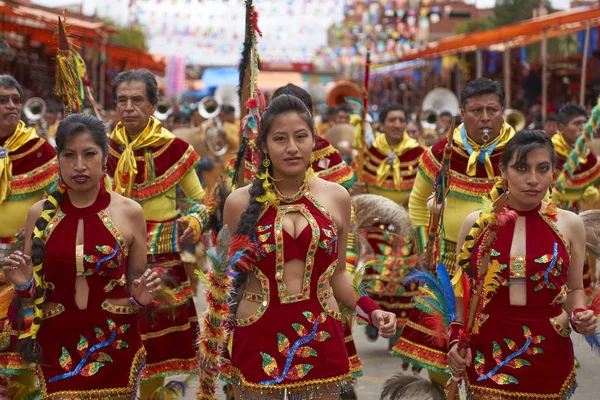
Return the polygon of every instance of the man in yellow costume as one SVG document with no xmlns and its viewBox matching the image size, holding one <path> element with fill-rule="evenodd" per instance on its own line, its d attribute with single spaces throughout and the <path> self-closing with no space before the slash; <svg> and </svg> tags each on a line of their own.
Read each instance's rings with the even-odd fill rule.
<svg viewBox="0 0 600 400">
<path fill-rule="evenodd" d="M 20 120 L 24 98 L 23 89 L 13 77 L 6 75 L 0 75 L 0 220 L 0 266 L 2 266 L 6 257 L 18 249 L 22 250 L 24 235 L 24 227 L 30 207 L 44 197 L 45 193 L 51 190 L 58 178 L 58 165 L 54 148 L 36 134 L 35 129 L 26 127 L 24 122 Z M 36 380 L 28 364 L 22 361 L 15 348 L 17 338 L 16 331 L 12 329 L 5 310 L 0 310 L 0 363 L 0 375 L 10 375 L 12 381 L 8 388 L 0 381 L 0 398 L 14 398 L 16 392 L 29 394 L 36 389 Z M 0 289 L 2 304 L 7 306 L 15 293 L 11 285 L 1 284 Z"/>
<path fill-rule="evenodd" d="M 597 187 L 600 183 L 600 164 L 593 152 L 586 148 L 585 153 L 580 156 L 579 163 L 572 176 L 564 181 L 564 186 L 552 193 L 553 201 L 561 208 L 577 213 L 583 208 L 590 208 L 598 200 L 599 194 Z M 579 105 L 567 104 L 560 109 L 558 116 L 559 122 L 558 126 L 559 131 L 551 137 L 557 156 L 556 174 L 554 187 L 557 188 L 556 179 L 563 168 L 577 140 L 583 133 L 588 117 L 586 110 Z M 587 253 L 583 272 L 584 286 L 587 296 L 591 295 L 596 278 L 595 273 L 595 260 L 590 264 L 590 257 Z"/>
<path fill-rule="evenodd" d="M 109 148 L 108 171 L 114 178 L 115 191 L 136 201 L 142 205 L 146 219 L 148 235 L 148 265 L 152 268 L 162 268 L 166 270 L 165 280 L 169 283 L 176 297 L 171 309 L 158 311 L 155 325 L 141 320 L 142 338 L 147 351 L 146 365 L 142 373 L 141 399 L 158 398 L 166 376 L 197 373 L 195 342 L 198 325 L 196 311 L 192 300 L 193 292 L 180 257 L 181 243 L 197 243 L 208 218 L 207 208 L 201 203 L 205 194 L 194 168 L 200 158 L 191 146 L 162 127 L 160 122 L 152 116 L 155 112 L 158 97 L 157 80 L 148 70 L 133 70 L 120 73 L 114 80 L 113 92 L 120 121 L 110 135 Z M 178 219 L 176 207 L 176 184 L 180 187 L 187 198 L 186 202 L 192 206 L 185 216 Z"/>
<path fill-rule="evenodd" d="M 419 162 L 424 150 L 417 141 L 410 137 L 406 131 L 407 121 L 406 111 L 398 104 L 388 104 L 382 110 L 379 118 L 383 133 L 376 138 L 371 146 L 366 149 L 364 169 L 365 188 L 367 192 L 385 197 L 404 207 L 408 205 L 409 197 L 415 181 Z M 395 313 L 397 317 L 399 334 L 413 306 L 411 300 L 416 293 L 416 283 L 405 287 L 402 283 L 407 272 L 416 265 L 416 259 L 411 238 L 398 236 L 384 226 L 378 226 L 366 234 L 367 238 L 380 262 L 366 268 L 363 280 L 370 296 L 382 309 Z M 378 334 L 371 327 L 367 327 L 367 336 L 372 340 L 376 340 Z M 390 339 L 389 350 L 398 338 Z"/>
<path fill-rule="evenodd" d="M 514 134 L 514 129 L 505 122 L 503 117 L 504 89 L 499 83 L 486 78 L 481 78 L 468 82 L 461 94 L 461 116 L 464 122 L 453 131 L 453 148 L 450 161 L 449 191 L 445 201 L 442 230 L 442 235 L 439 239 L 439 260 L 452 274 L 456 260 L 456 243 L 460 227 L 468 214 L 481 208 L 483 196 L 487 196 L 500 174 L 498 165 L 504 146 Z M 444 386 L 449 378 L 445 343 L 441 346 L 431 338 L 432 327 L 428 325 L 426 316 L 414 307 L 400 337 L 394 348 L 394 353 L 415 368 L 427 368 L 433 381 Z M 428 200 L 434 191 L 434 184 L 442 165 L 442 158 L 448 139 L 444 138 L 432 146 L 422 157 L 409 201 L 409 216 L 415 227 L 415 238 L 418 254 L 424 254 L 427 244 L 427 230 L 430 214 Z M 434 269 L 435 265 L 427 265 L 426 268 Z"/>
</svg>

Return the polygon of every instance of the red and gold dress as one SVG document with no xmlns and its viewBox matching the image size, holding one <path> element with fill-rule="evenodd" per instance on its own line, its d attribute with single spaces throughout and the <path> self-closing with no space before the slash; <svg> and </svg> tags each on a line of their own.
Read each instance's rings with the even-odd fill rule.
<svg viewBox="0 0 600 400">
<path fill-rule="evenodd" d="M 261 255 L 253 267 L 253 273 L 261 284 L 261 293 L 252 293 L 246 289 L 243 294 L 243 300 L 259 303 L 255 313 L 244 318 L 236 319 L 230 342 L 231 379 L 239 388 L 243 398 L 283 398 L 287 396 L 294 399 L 315 398 L 325 394 L 338 394 L 348 389 L 352 380 L 341 320 L 341 314 L 330 307 L 326 300 L 333 296 L 333 289 L 327 285 L 338 263 L 338 230 L 332 217 L 314 197 L 305 185 L 295 197 L 280 200 L 279 204 L 265 209 L 257 224 L 256 233 Z M 285 263 L 294 259 L 305 260 L 304 276 L 301 293 L 289 293 L 283 278 Z M 295 239 L 283 229 L 282 222 L 286 214 L 300 212 L 308 222 L 308 226 Z"/>
<path fill-rule="evenodd" d="M 112 221 L 108 209 L 112 196 L 102 188 L 95 202 L 87 208 L 75 208 L 66 193 L 54 217 L 47 226 L 43 238 L 46 244 L 43 267 L 44 277 L 47 287 L 45 304 L 54 306 L 45 310 L 38 338 L 43 350 L 43 356 L 36 369 L 44 399 L 132 399 L 135 394 L 137 380 L 144 365 L 145 353 L 139 328 L 137 309 L 133 306 L 114 306 L 110 299 L 130 297 L 126 288 L 126 276 L 128 248 L 118 230 Z M 86 309 L 79 309 L 75 301 L 76 281 L 85 277 L 89 291 Z M 77 232 L 80 222 L 83 227 L 83 244 L 77 245 Z"/>
<path fill-rule="evenodd" d="M 557 318 L 564 312 L 562 306 L 567 294 L 567 279 L 570 260 L 568 245 L 554 223 L 558 210 L 551 205 L 543 211 L 538 208 L 526 212 L 518 211 L 519 219 L 525 218 L 526 254 L 510 256 L 516 221 L 511 222 L 499 228 L 491 253 L 491 266 L 497 265 L 499 280 L 488 304 L 484 306 L 482 322 L 478 332 L 471 335 L 471 349 L 473 356 L 473 366 L 467 368 L 468 397 L 472 399 L 569 399 L 576 388 L 573 346 L 569 336 L 571 330 L 567 323 L 563 327 Z M 510 279 L 521 279 L 525 280 L 526 306 L 510 305 Z M 478 245 L 471 258 L 471 265 L 477 265 Z"/>
</svg>

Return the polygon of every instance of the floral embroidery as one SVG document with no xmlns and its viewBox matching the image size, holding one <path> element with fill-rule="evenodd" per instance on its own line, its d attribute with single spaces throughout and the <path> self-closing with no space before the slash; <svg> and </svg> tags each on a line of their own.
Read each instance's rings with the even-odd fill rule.
<svg viewBox="0 0 600 400">
<path fill-rule="evenodd" d="M 100 271 L 100 268 L 103 264 L 109 268 L 113 269 L 117 268 L 121 263 L 123 259 L 123 253 L 119 251 L 121 249 L 117 241 L 114 248 L 108 245 L 96 246 L 96 250 L 105 257 L 101 257 L 94 255 L 84 255 L 84 259 L 89 263 L 95 264 L 95 272 L 102 276 L 106 275 L 104 271 Z M 90 270 L 86 270 L 83 276 L 89 276 L 94 272 Z"/>
<path fill-rule="evenodd" d="M 285 335 L 278 333 L 278 351 L 286 357 L 286 362 L 281 373 L 275 358 L 268 354 L 261 352 L 262 360 L 262 367 L 264 371 L 272 380 L 265 380 L 258 384 L 268 386 L 281 383 L 285 379 L 296 381 L 306 376 L 313 367 L 313 364 L 302 363 L 291 366 L 295 357 L 304 358 L 317 357 L 317 351 L 311 347 L 306 345 L 312 341 L 323 342 L 331 337 L 329 333 L 325 331 L 318 331 L 318 325 L 324 323 L 328 315 L 324 312 L 315 317 L 311 312 L 304 312 L 303 314 L 312 327 L 310 332 L 301 324 L 295 322 L 292 326 L 299 337 L 291 346 L 289 340 Z"/>
<path fill-rule="evenodd" d="M 496 366 L 486 374 L 484 370 L 485 364 L 485 356 L 478 350 L 474 366 L 479 376 L 476 381 L 480 382 L 487 379 L 491 379 L 499 385 L 514 384 L 518 384 L 518 380 L 513 376 L 503 373 L 497 373 L 501 368 L 506 367 L 516 369 L 532 365 L 529 361 L 518 357 L 523 354 L 532 355 L 540 354 L 544 351 L 540 348 L 534 346 L 546 339 L 542 336 L 533 336 L 529 328 L 523 325 L 523 331 L 526 341 L 520 349 L 513 340 L 504 338 L 504 341 L 509 349 L 512 353 L 503 359 L 503 354 L 501 346 L 495 341 L 493 343 L 493 356 Z"/>
<path fill-rule="evenodd" d="M 94 375 L 108 362 L 113 362 L 112 358 L 106 353 L 97 350 L 110 346 L 116 349 L 124 349 L 129 347 L 125 341 L 116 339 L 116 335 L 125 333 L 131 325 L 125 324 L 117 328 L 115 322 L 109 319 L 107 323 L 110 334 L 108 339 L 103 329 L 97 327 L 94 328 L 98 342 L 90 348 L 88 340 L 84 336 L 80 336 L 79 342 L 77 345 L 77 351 L 81 360 L 74 369 L 71 368 L 73 362 L 70 352 L 63 346 L 62 353 L 59 362 L 62 368 L 67 372 L 61 375 L 54 376 L 47 381 L 53 382 L 79 375 L 86 377 Z M 86 364 L 89 358 L 92 358 L 92 362 Z"/>
<path fill-rule="evenodd" d="M 535 282 L 541 281 L 533 290 L 538 291 L 545 287 L 553 290 L 557 289 L 553 282 L 549 282 L 549 276 L 551 275 L 556 277 L 560 275 L 562 271 L 562 259 L 558 255 L 558 243 L 554 242 L 553 254 L 547 254 L 535 260 L 536 263 L 551 263 L 545 271 L 540 271 L 531 277 L 531 280 Z"/>
</svg>

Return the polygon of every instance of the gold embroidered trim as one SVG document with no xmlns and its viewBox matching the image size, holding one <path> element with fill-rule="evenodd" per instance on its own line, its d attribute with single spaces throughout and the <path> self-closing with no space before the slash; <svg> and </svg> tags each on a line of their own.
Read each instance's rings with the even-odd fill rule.
<svg viewBox="0 0 600 400">
<path fill-rule="evenodd" d="M 303 380 L 299 382 L 287 384 L 277 384 L 268 386 L 256 384 L 251 382 L 248 382 L 238 369 L 232 366 L 231 369 L 233 379 L 239 381 L 242 387 L 258 389 L 264 392 L 271 389 L 279 391 L 285 389 L 300 389 L 304 392 L 306 387 L 318 385 L 321 386 L 325 384 L 344 383 L 347 381 L 348 385 L 352 379 L 351 371 L 347 374 L 335 377 L 323 379 L 307 380 Z"/>
<path fill-rule="evenodd" d="M 325 285 L 330 279 L 334 272 L 338 264 L 338 260 L 336 260 L 330 264 L 326 270 L 321 276 L 318 281 L 317 297 L 321 305 L 324 310 L 328 314 L 333 318 L 340 321 L 342 320 L 342 316 L 341 312 L 335 310 L 331 307 L 327 301 L 327 299 L 333 296 L 333 289 L 330 287 L 324 289 Z"/>
<path fill-rule="evenodd" d="M 22 195 L 30 193 L 34 193 L 43 189 L 52 184 L 57 179 L 57 172 L 49 173 L 46 171 L 53 169 L 58 169 L 58 163 L 55 156 L 54 158 L 41 166 L 33 170 L 23 174 L 13 176 L 12 179 L 11 196 L 18 195 Z M 39 178 L 41 174 L 43 179 Z"/>
<path fill-rule="evenodd" d="M 25 157 L 30 154 L 39 149 L 45 142 L 45 140 L 38 140 L 36 144 L 30 149 L 23 153 L 15 155 L 11 155 L 9 156 L 12 162 L 13 161 L 18 160 Z"/>
<path fill-rule="evenodd" d="M 313 156 L 314 160 L 318 160 L 322 158 L 326 157 L 336 152 L 336 149 L 331 145 L 328 146 L 319 150 L 313 151 Z"/>
<path fill-rule="evenodd" d="M 568 287 L 565 283 L 565 285 L 563 285 L 558 295 L 553 299 L 552 304 L 554 305 L 563 304 L 566 299 L 568 292 Z"/>
<path fill-rule="evenodd" d="M 190 329 L 190 324 L 189 320 L 186 324 L 177 326 L 173 326 L 163 330 L 155 332 L 149 332 L 140 336 L 142 336 L 142 340 L 147 341 L 145 340 L 153 339 L 164 336 L 176 332 L 182 332 Z"/>
<path fill-rule="evenodd" d="M 265 303 L 266 306 L 266 302 L 263 298 L 262 294 L 253 293 L 248 291 L 249 290 L 245 290 L 243 294 L 243 299 L 246 300 L 260 304 L 261 304 Z"/>
<path fill-rule="evenodd" d="M 84 248 L 83 244 L 78 244 L 80 245 L 76 245 L 76 277 L 83 277 L 84 271 L 85 271 L 84 264 Z"/>
<path fill-rule="evenodd" d="M 137 314 L 137 310 L 135 306 L 131 305 L 115 305 L 105 300 L 101 305 L 102 309 L 113 314 L 124 315 L 128 315 Z"/>
<path fill-rule="evenodd" d="M 103 288 L 106 293 L 109 292 L 117 286 L 125 286 L 126 284 L 126 278 L 124 273 L 118 280 L 116 279 L 111 279 L 108 284 Z"/>
<path fill-rule="evenodd" d="M 56 227 L 62 220 L 65 216 L 65 214 L 59 209 L 53 218 L 47 226 L 43 234 L 42 238 L 44 242 L 48 241 L 52 233 Z"/>
<path fill-rule="evenodd" d="M 314 262 L 314 258 L 320 237 L 320 229 L 315 219 L 304 204 L 294 204 L 290 205 L 283 205 L 279 206 L 276 217 L 274 221 L 274 228 L 276 251 L 276 268 L 275 277 L 279 299 L 281 304 L 285 304 L 302 301 L 306 300 L 310 298 L 310 284 Z M 287 295 L 286 285 L 284 281 L 284 269 L 285 261 L 284 257 L 283 230 L 282 221 L 285 215 L 294 212 L 299 212 L 306 218 L 311 229 L 311 240 L 306 258 L 302 287 L 302 292 L 292 295 Z"/>
<path fill-rule="evenodd" d="M 126 244 L 122 236 L 110 218 L 106 210 L 102 210 L 97 214 L 100 219 L 107 229 L 113 236 L 121 248 L 126 257 L 129 253 L 129 249 Z"/>
<path fill-rule="evenodd" d="M 430 369 L 430 367 L 442 370 L 446 370 L 448 367 L 447 363 L 444 363 L 436 361 L 431 358 L 426 358 L 419 355 L 421 352 L 430 354 L 438 357 L 444 360 L 447 360 L 447 354 L 443 352 L 413 342 L 401 337 L 393 349 L 394 352 L 403 357 L 409 358 L 426 366 Z"/>
<path fill-rule="evenodd" d="M 550 322 L 555 331 L 561 336 L 565 337 L 569 337 L 571 333 L 572 328 L 571 330 L 570 326 L 565 327 L 559 322 L 557 318 L 550 318 Z"/>
<path fill-rule="evenodd" d="M 542 394 L 522 392 L 514 392 L 474 385 L 471 384 L 466 376 L 465 379 L 467 386 L 467 393 L 469 397 L 474 400 L 485 400 L 489 399 L 500 400 L 518 400 L 522 399 L 533 400 L 564 400 L 569 392 L 571 392 L 572 388 L 575 383 L 575 366 L 572 371 L 566 379 L 561 388 L 560 392 L 556 394 Z"/>
<path fill-rule="evenodd" d="M 260 319 L 267 309 L 269 305 L 270 301 L 270 288 L 269 281 L 265 274 L 257 268 L 253 266 L 253 271 L 256 277 L 259 281 L 261 283 L 262 297 L 261 305 L 259 307 L 254 313 L 249 316 L 245 318 L 235 318 L 235 326 L 241 327 L 248 326 L 254 323 Z"/>
<path fill-rule="evenodd" d="M 59 315 L 65 311 L 65 307 L 61 304 L 59 303 L 55 305 L 55 306 L 48 310 L 43 312 L 43 318 L 44 320 L 49 319 L 55 317 Z"/>
<path fill-rule="evenodd" d="M 526 278 L 526 260 L 524 256 L 510 256 L 510 279 L 522 279 Z"/>
<path fill-rule="evenodd" d="M 406 321 L 405 325 L 415 330 L 423 333 L 429 336 L 433 337 L 437 337 L 438 335 L 436 332 L 421 325 L 417 323 L 416 323 L 409 319 L 409 320 Z"/>
</svg>

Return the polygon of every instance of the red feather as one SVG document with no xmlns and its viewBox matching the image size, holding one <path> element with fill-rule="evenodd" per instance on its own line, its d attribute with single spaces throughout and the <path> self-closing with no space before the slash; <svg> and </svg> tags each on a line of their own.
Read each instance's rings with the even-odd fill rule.
<svg viewBox="0 0 600 400">
<path fill-rule="evenodd" d="M 258 108 L 258 100 L 255 98 L 249 98 L 246 104 L 247 109 Z"/>
<path fill-rule="evenodd" d="M 443 319 L 441 315 L 437 314 L 432 314 L 428 313 L 422 315 L 423 324 L 430 329 L 436 334 L 434 335 L 429 335 L 429 338 L 438 346 L 443 348 L 446 344 L 446 327 Z"/>
<path fill-rule="evenodd" d="M 252 269 L 252 262 L 257 259 L 258 252 L 258 248 L 248 235 L 234 235 L 231 242 L 229 256 L 230 254 L 230 260 L 234 261 L 235 266 L 238 270 L 249 271 Z M 240 252 L 244 252 L 240 257 L 238 256 Z M 237 256 L 237 261 L 232 259 Z"/>
<path fill-rule="evenodd" d="M 470 300 L 472 287 L 471 286 L 471 281 L 468 275 L 464 271 L 462 275 L 463 295 L 462 300 L 463 306 L 463 310 L 464 326 L 467 326 Z"/>
<path fill-rule="evenodd" d="M 508 210 L 498 213 L 496 213 L 496 217 L 499 226 L 503 226 L 510 222 L 515 220 L 518 216 L 517 212 L 513 210 Z"/>
</svg>

